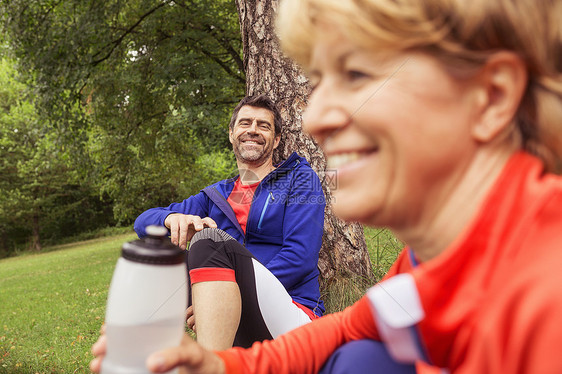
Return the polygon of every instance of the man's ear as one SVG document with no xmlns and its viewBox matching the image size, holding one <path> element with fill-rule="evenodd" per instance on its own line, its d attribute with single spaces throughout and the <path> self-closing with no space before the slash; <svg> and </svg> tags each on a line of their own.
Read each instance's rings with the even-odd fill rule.
<svg viewBox="0 0 562 374">
<path fill-rule="evenodd" d="M 232 145 L 233 143 L 233 131 L 231 127 L 229 127 L 229 140 Z"/>
<path fill-rule="evenodd" d="M 472 135 L 477 141 L 488 142 L 492 140 L 510 126 L 516 113 L 527 86 L 528 76 L 526 68 L 522 59 L 513 52 L 498 52 L 490 57 L 479 73 L 477 78 L 479 86 L 478 101 L 480 109 L 478 117 L 472 128 Z"/>
<path fill-rule="evenodd" d="M 281 135 L 276 135 L 275 138 L 274 143 L 274 147 L 272 148 L 276 149 L 278 146 L 280 142 Z"/>
</svg>

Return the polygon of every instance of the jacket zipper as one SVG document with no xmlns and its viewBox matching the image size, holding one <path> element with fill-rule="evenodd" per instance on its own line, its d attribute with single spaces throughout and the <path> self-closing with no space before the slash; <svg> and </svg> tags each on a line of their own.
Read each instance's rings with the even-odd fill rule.
<svg viewBox="0 0 562 374">
<path fill-rule="evenodd" d="M 270 201 L 274 201 L 274 197 L 271 191 L 269 192 L 269 196 L 262 210 L 260 218 L 258 224 L 258 229 L 261 229 L 262 222 L 266 211 L 270 202 Z"/>
</svg>

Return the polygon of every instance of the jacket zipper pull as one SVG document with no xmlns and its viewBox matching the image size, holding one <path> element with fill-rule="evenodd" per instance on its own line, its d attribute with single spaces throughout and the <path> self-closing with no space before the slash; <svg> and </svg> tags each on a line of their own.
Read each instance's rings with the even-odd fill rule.
<svg viewBox="0 0 562 374">
<path fill-rule="evenodd" d="M 263 219 L 265 215 L 267 209 L 269 205 L 270 201 L 274 202 L 274 197 L 271 191 L 269 193 L 269 197 L 266 201 L 261 213 L 258 223 L 258 229 L 261 229 Z"/>
</svg>

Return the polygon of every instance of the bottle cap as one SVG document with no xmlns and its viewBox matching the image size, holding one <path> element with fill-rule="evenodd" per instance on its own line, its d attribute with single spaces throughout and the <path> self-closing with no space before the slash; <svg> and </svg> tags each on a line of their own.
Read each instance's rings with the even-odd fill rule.
<svg viewBox="0 0 562 374">
<path fill-rule="evenodd" d="M 148 236 L 165 237 L 167 236 L 168 231 L 166 227 L 162 226 L 152 225 L 148 225 L 145 230 Z"/>
<path fill-rule="evenodd" d="M 186 251 L 173 244 L 167 236 L 168 232 L 167 227 L 152 225 L 146 228 L 147 237 L 129 242 L 124 243 L 122 247 L 122 257 L 126 259 L 134 262 L 159 265 L 173 265 L 185 262 Z"/>
</svg>

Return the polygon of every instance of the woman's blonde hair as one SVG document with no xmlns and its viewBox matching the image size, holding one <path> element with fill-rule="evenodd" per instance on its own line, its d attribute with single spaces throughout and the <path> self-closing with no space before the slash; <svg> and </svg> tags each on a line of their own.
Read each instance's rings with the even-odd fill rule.
<svg viewBox="0 0 562 374">
<path fill-rule="evenodd" d="M 522 135 L 524 148 L 542 158 L 548 171 L 562 172 L 562 0 L 324 0 L 281 0 L 277 25 L 280 41 L 285 52 L 305 68 L 309 65 L 313 45 L 325 27 L 332 25 L 349 38 L 365 48 L 390 52 L 421 51 L 436 57 L 454 71 L 471 70 L 483 64 L 491 54 L 504 50 L 515 52 L 526 64 L 529 76 L 527 88 L 515 118 L 516 123 Z"/>
</svg>

